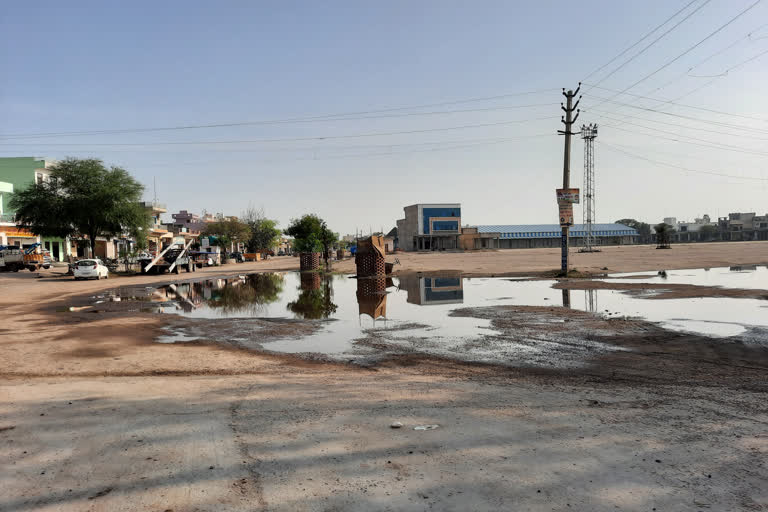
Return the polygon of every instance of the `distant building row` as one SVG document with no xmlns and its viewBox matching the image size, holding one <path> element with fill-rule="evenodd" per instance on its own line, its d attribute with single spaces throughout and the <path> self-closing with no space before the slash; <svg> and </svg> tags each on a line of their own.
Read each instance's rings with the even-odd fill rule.
<svg viewBox="0 0 768 512">
<path fill-rule="evenodd" d="M 557 224 L 517 225 L 513 224 L 493 225 L 462 226 L 461 207 L 460 203 L 445 203 L 443 204 L 415 204 L 404 208 L 405 217 L 397 221 L 397 247 L 405 251 L 500 249 L 554 247 L 560 247 L 561 227 Z M 594 224 L 593 233 L 600 245 L 620 245 L 638 243 L 638 234 L 636 230 L 622 224 Z M 584 225 L 573 225 L 570 230 L 571 242 L 574 246 L 583 245 L 585 234 Z"/>
<path fill-rule="evenodd" d="M 720 217 L 716 222 L 712 222 L 710 216 L 705 214 L 701 218 L 697 218 L 692 222 L 679 221 L 674 217 L 664 218 L 663 222 L 673 227 L 672 241 L 677 242 L 733 241 L 753 241 L 768 240 L 768 214 L 758 216 L 755 212 L 743 213 L 729 213 L 728 217 Z"/>
<path fill-rule="evenodd" d="M 24 247 L 39 243 L 48 250 L 55 261 L 66 261 L 86 256 L 94 256 L 106 259 L 118 258 L 122 252 L 128 253 L 135 249 L 135 241 L 127 233 L 123 236 L 110 238 L 98 237 L 96 241 L 95 255 L 85 254 L 90 251 L 87 244 L 80 244 L 68 238 L 44 237 L 32 233 L 15 223 L 15 213 L 10 207 L 10 200 L 15 191 L 21 190 L 33 184 L 42 184 L 50 179 L 50 167 L 54 162 L 32 157 L 0 158 L 0 246 L 10 245 Z M 204 213 L 200 216 L 184 209 L 170 216 L 174 219 L 169 223 L 164 223 L 161 216 L 167 212 L 166 205 L 152 201 L 142 203 L 151 217 L 151 224 L 147 233 L 148 252 L 154 253 L 172 243 L 185 243 L 200 236 L 207 224 L 232 218 L 217 214 Z M 278 248 L 291 253 L 291 239 L 283 238 Z"/>
</svg>

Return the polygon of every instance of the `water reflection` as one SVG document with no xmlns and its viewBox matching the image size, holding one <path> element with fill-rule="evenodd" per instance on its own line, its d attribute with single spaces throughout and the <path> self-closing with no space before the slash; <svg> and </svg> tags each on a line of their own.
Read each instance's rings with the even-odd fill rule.
<svg viewBox="0 0 768 512">
<path fill-rule="evenodd" d="M 462 304 L 464 299 L 463 280 L 460 274 L 453 275 L 429 276 L 408 275 L 399 277 L 400 285 L 400 289 L 406 289 L 407 293 L 407 302 L 414 304 L 423 305 Z"/>
<path fill-rule="evenodd" d="M 570 295 L 570 290 L 568 289 L 563 289 L 562 292 L 562 301 L 563 307 L 568 308 L 572 307 L 571 306 Z"/>
<path fill-rule="evenodd" d="M 597 301 L 597 291 L 593 289 L 585 290 L 585 311 L 592 313 L 596 313 L 599 307 Z"/>
<path fill-rule="evenodd" d="M 260 314 L 267 305 L 277 301 L 283 292 L 284 278 L 283 274 L 253 274 L 229 279 L 214 279 L 200 282 L 173 284 L 158 289 L 150 299 L 155 302 L 173 302 L 184 311 L 188 313 L 204 305 L 209 308 L 218 310 L 225 314 L 238 313 L 244 313 L 250 316 Z"/>
<path fill-rule="evenodd" d="M 326 319 L 335 313 L 338 307 L 332 300 L 333 297 L 332 276 L 326 275 L 322 275 L 316 272 L 302 272 L 300 276 L 299 295 L 295 300 L 287 304 L 287 309 L 300 318 L 309 319 Z"/>
<path fill-rule="evenodd" d="M 387 288 L 394 285 L 392 279 L 381 276 L 375 276 L 366 278 L 358 278 L 357 283 L 356 299 L 357 297 L 359 315 L 367 315 L 375 320 L 379 318 L 386 318 L 387 312 L 386 308 L 387 304 Z"/>
</svg>

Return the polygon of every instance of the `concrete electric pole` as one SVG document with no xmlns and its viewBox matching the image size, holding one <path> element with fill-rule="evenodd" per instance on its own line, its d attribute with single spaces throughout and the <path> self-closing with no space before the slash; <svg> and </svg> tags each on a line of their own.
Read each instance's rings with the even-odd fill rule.
<svg viewBox="0 0 768 512">
<path fill-rule="evenodd" d="M 566 99 L 566 106 L 561 103 L 561 107 L 565 114 L 560 121 L 565 125 L 565 130 L 558 130 L 558 133 L 565 136 L 563 172 L 563 188 L 557 191 L 558 204 L 560 212 L 561 238 L 561 271 L 563 275 L 567 275 L 569 268 L 569 229 L 573 222 L 573 203 L 578 203 L 578 190 L 570 190 L 570 162 L 571 136 L 577 134 L 572 131 L 572 126 L 579 117 L 578 100 L 573 105 L 573 98 L 579 93 L 581 82 L 576 91 L 563 89 L 562 93 Z M 577 115 L 572 115 L 575 110 Z"/>
<path fill-rule="evenodd" d="M 585 190 L 583 192 L 585 199 L 583 211 L 583 218 L 585 235 L 584 236 L 584 246 L 579 252 L 600 252 L 595 246 L 595 241 L 593 229 L 593 224 L 595 220 L 595 197 L 594 154 L 594 140 L 597 136 L 598 129 L 597 124 L 581 125 L 581 136 L 584 141 L 584 186 Z"/>
</svg>

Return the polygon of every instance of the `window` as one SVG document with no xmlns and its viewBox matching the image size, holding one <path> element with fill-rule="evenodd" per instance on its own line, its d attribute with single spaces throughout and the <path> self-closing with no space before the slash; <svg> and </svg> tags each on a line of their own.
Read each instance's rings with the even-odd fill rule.
<svg viewBox="0 0 768 512">
<path fill-rule="evenodd" d="M 39 185 L 43 184 L 44 180 L 44 175 L 45 174 L 37 172 L 39 173 L 36 173 L 36 184 Z"/>
</svg>

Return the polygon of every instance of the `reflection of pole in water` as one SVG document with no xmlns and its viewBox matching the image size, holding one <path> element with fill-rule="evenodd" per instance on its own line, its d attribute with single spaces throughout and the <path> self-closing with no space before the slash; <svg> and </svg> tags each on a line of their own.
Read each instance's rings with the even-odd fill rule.
<svg viewBox="0 0 768 512">
<path fill-rule="evenodd" d="M 597 301 L 597 295 L 596 290 L 592 289 L 587 289 L 589 290 L 585 290 L 585 307 L 586 311 L 593 313 L 597 311 L 598 306 Z"/>
<path fill-rule="evenodd" d="M 569 308 L 571 307 L 570 296 L 570 290 L 568 289 L 562 289 L 562 295 L 563 307 Z"/>
</svg>

